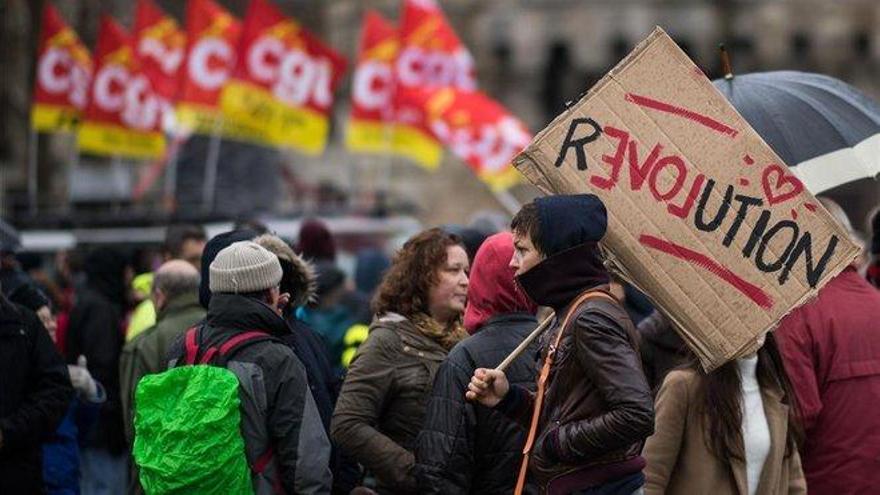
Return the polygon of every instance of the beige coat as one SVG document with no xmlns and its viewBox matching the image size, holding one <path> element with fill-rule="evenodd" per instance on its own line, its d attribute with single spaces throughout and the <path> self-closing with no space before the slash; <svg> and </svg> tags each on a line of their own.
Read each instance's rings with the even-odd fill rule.
<svg viewBox="0 0 880 495">
<path fill-rule="evenodd" d="M 697 396 L 698 376 L 693 370 L 676 370 L 668 374 L 656 398 L 655 434 L 647 440 L 644 456 L 647 461 L 645 494 L 675 494 L 748 495 L 745 462 L 732 459 L 729 466 L 715 457 L 708 449 Z M 761 391 L 771 439 L 771 447 L 759 480 L 757 493 L 761 495 L 806 494 L 806 485 L 798 453 L 785 457 L 785 446 L 788 422 L 788 406 L 781 402 L 781 394 L 776 391 Z"/>
</svg>

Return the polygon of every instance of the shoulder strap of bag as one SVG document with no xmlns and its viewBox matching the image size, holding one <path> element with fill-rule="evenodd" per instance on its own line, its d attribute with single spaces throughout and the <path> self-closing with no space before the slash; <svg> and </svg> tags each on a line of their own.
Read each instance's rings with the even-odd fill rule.
<svg viewBox="0 0 880 495">
<path fill-rule="evenodd" d="M 265 332 L 258 330 L 251 330 L 237 334 L 220 344 L 210 346 L 202 352 L 201 345 L 201 326 L 194 326 L 187 330 L 184 337 L 185 361 L 186 365 L 205 364 L 216 364 L 222 366 L 235 354 L 244 348 L 262 341 L 274 340 L 274 338 Z"/>
<path fill-rule="evenodd" d="M 184 341 L 184 363 L 187 365 L 191 365 L 196 364 L 200 351 L 199 344 L 200 337 L 199 334 L 200 326 L 196 325 L 191 327 L 185 332 Z"/>
<path fill-rule="evenodd" d="M 616 302 L 614 297 L 600 290 L 590 290 L 580 295 L 570 307 L 565 317 L 553 343 L 549 349 L 538 378 L 537 387 L 531 421 L 525 445 L 523 451 L 523 457 L 515 490 L 515 495 L 522 495 L 527 474 L 531 450 L 533 446 L 537 432 L 538 421 L 541 415 L 546 384 L 554 359 L 556 351 L 572 317 L 580 305 L 592 298 L 602 298 Z"/>
<path fill-rule="evenodd" d="M 276 340 L 266 332 L 259 330 L 250 330 L 245 332 L 234 335 L 220 344 L 213 345 L 206 350 L 199 361 L 199 364 L 216 364 L 214 365 L 225 367 L 227 362 L 236 354 L 245 348 L 257 343 L 265 341 Z"/>
</svg>

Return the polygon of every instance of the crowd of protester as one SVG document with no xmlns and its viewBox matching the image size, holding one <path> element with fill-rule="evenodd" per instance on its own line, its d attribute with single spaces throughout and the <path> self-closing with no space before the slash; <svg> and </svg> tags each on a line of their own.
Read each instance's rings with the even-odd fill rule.
<svg viewBox="0 0 880 495">
<path fill-rule="evenodd" d="M 880 215 L 874 215 L 870 242 L 854 230 L 842 209 L 826 199 L 822 203 L 865 249 L 865 255 L 831 280 L 814 300 L 794 310 L 760 341 L 756 352 L 706 373 L 666 318 L 635 290 L 616 280 L 605 268 L 599 246 L 608 225 L 606 207 L 593 195 L 542 197 L 524 206 L 506 229 L 452 225 L 429 228 L 411 237 L 395 252 L 371 245 L 353 254 L 355 270 L 344 270 L 336 240 L 322 220 L 306 220 L 295 242 L 277 236 L 255 221 L 210 238 L 198 225 L 171 225 L 160 252 L 131 251 L 109 246 L 57 253 L 52 260 L 22 251 L 14 235 L 0 240 L 0 493 L 100 494 L 175 493 L 456 494 L 550 493 L 555 494 L 694 494 L 871 493 L 880 482 L 880 418 L 873 409 L 880 403 Z M 503 370 L 495 368 L 547 317 L 547 329 Z"/>
</svg>

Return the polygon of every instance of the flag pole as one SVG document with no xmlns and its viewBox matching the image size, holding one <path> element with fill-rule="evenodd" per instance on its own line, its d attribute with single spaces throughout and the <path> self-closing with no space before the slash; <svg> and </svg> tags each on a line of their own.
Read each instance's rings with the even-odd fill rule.
<svg viewBox="0 0 880 495">
<path fill-rule="evenodd" d="M 492 192 L 498 202 L 512 215 L 516 215 L 522 206 L 520 202 L 512 195 L 508 189 L 498 190 L 492 189 Z"/>
<path fill-rule="evenodd" d="M 121 178 L 125 175 L 122 157 L 118 153 L 114 153 L 111 160 L 113 173 L 114 177 L 114 182 L 117 178 Z M 118 214 L 121 212 L 122 208 L 120 200 L 118 196 L 112 203 L 112 207 L 113 213 Z"/>
<path fill-rule="evenodd" d="M 75 138 L 74 143 L 74 152 L 71 160 L 67 164 L 67 182 L 66 201 L 64 207 L 64 213 L 71 213 L 73 202 L 73 188 L 72 186 L 74 178 L 80 162 L 80 150 Z"/>
<path fill-rule="evenodd" d="M 172 144 L 171 152 L 166 170 L 164 188 L 164 192 L 167 208 L 169 212 L 174 211 L 176 202 L 177 176 L 178 166 L 179 148 L 181 144 L 181 138 L 175 134 Z"/>
<path fill-rule="evenodd" d="M 37 158 L 39 133 L 34 129 L 30 128 L 28 159 L 28 187 L 29 209 L 31 215 L 35 215 L 38 211 L 38 160 Z"/>
<path fill-rule="evenodd" d="M 396 95 L 399 85 L 396 72 L 396 68 L 393 68 L 391 82 L 391 101 L 388 107 L 384 111 L 380 112 L 383 124 L 383 139 L 386 150 L 385 156 L 388 158 L 382 162 L 383 165 L 379 172 L 379 185 L 380 189 L 385 196 L 385 202 L 390 194 L 390 185 L 393 165 L 395 160 L 394 145 L 396 129 Z"/>
<path fill-rule="evenodd" d="M 213 209 L 215 196 L 215 190 L 217 178 L 219 155 L 221 140 L 220 132 L 221 120 L 219 115 L 214 122 L 214 127 L 211 135 L 206 160 L 202 196 L 203 201 L 202 204 L 203 209 L 206 213 L 210 213 Z"/>
<path fill-rule="evenodd" d="M 521 355 L 538 336 L 545 331 L 552 322 L 555 317 L 555 313 L 551 313 L 498 365 L 495 369 L 503 372 L 517 357 Z"/>
<path fill-rule="evenodd" d="M 383 139 L 386 150 L 385 155 L 386 159 L 381 161 L 378 180 L 379 188 L 385 195 L 389 194 L 390 189 L 391 175 L 394 160 L 393 139 L 393 121 L 383 119 Z"/>
</svg>

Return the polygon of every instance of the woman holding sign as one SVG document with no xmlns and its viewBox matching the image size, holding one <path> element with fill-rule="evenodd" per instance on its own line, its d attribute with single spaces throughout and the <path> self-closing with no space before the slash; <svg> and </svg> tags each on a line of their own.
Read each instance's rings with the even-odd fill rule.
<svg viewBox="0 0 880 495">
<path fill-rule="evenodd" d="M 806 494 L 806 485 L 797 448 L 800 430 L 795 420 L 796 402 L 773 334 L 767 334 L 766 340 L 756 354 L 727 363 L 707 375 L 696 359 L 686 368 L 670 372 L 665 379 L 656 399 L 656 433 L 647 440 L 644 453 L 647 460 L 645 494 L 689 494 L 698 493 L 754 495 L 759 494 Z"/>
</svg>

